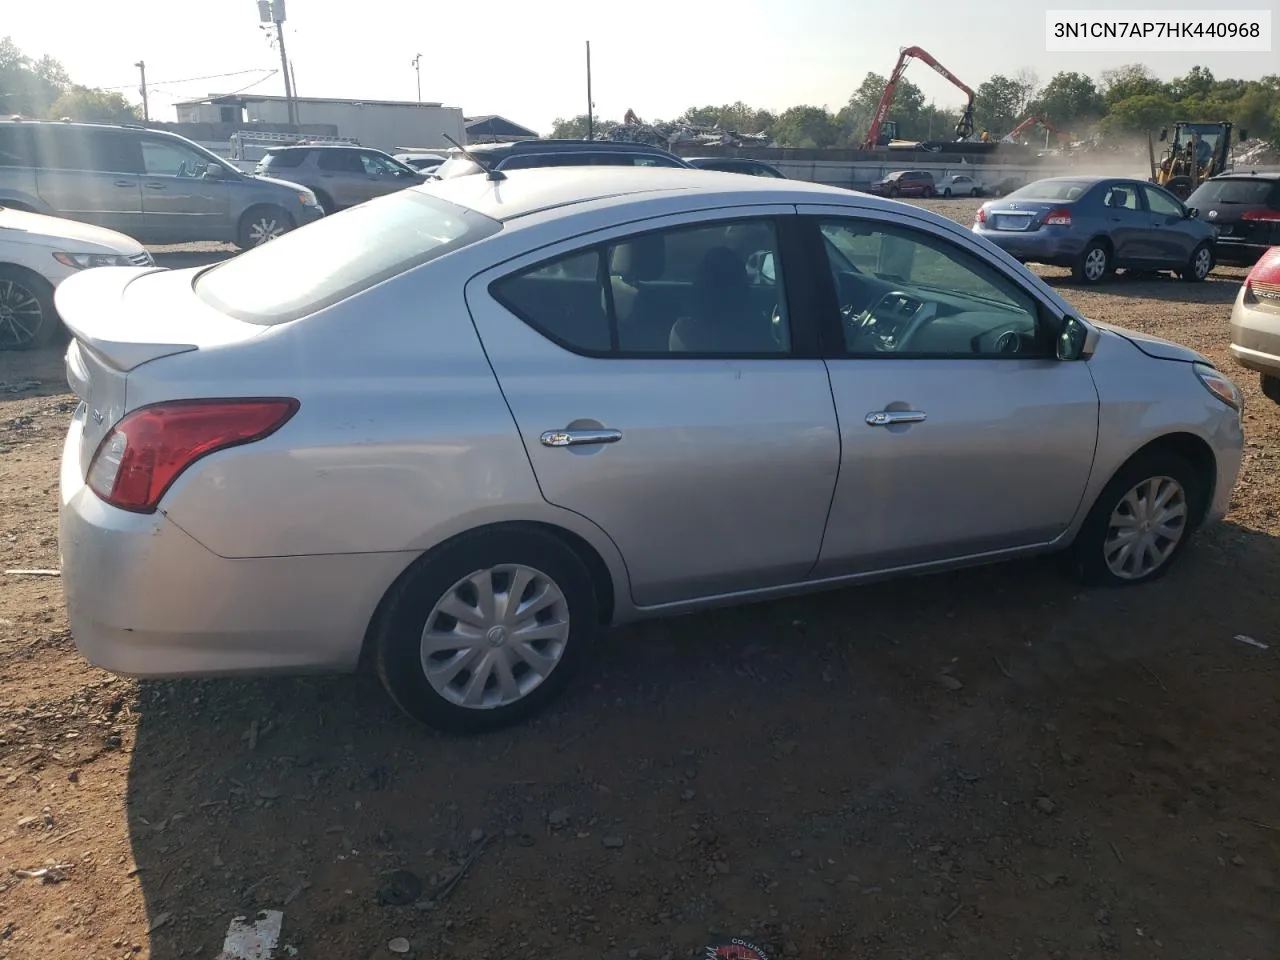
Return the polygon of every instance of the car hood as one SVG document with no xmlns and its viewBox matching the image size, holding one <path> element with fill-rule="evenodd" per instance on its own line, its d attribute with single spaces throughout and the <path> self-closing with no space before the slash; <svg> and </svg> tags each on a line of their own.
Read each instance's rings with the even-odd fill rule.
<svg viewBox="0 0 1280 960">
<path fill-rule="evenodd" d="M 1201 354 L 1184 346 L 1157 337 L 1098 321 L 1090 321 L 1096 326 L 1128 340 L 1146 355 L 1158 359 L 1192 363 L 1203 363 L 1212 365 L 1211 361 Z"/>
<path fill-rule="evenodd" d="M 66 252 L 108 252 L 130 255 L 141 253 L 144 249 L 139 242 L 119 232 L 74 220 L 0 207 L 0 240 L 36 244 L 49 247 L 68 247 L 73 245 L 77 248 Z"/>
<path fill-rule="evenodd" d="M 309 188 L 301 184 L 274 177 L 264 175 L 254 174 L 252 178 L 258 181 L 271 184 L 291 190 L 295 192 L 310 192 Z"/>
</svg>

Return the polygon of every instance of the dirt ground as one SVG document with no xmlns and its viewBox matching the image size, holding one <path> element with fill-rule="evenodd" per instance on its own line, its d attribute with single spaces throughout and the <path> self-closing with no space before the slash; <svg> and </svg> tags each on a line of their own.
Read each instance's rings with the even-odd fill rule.
<svg viewBox="0 0 1280 960">
<path fill-rule="evenodd" d="M 628 628 L 609 637 L 573 694 L 536 723 L 481 739 L 446 740 L 402 720 L 368 676 L 203 683 L 141 683 L 112 677 L 79 659 L 69 634 L 57 577 L 0 575 L 0 958 L 214 958 L 233 916 L 284 910 L 280 956 L 340 960 L 389 957 L 392 938 L 406 938 L 411 957 L 686 959 L 716 933 L 747 937 L 776 957 L 918 960 L 1162 957 L 1172 960 L 1274 960 L 1280 956 L 1280 538 L 1280 413 L 1226 357 L 1228 314 L 1243 273 L 1224 269 L 1202 285 L 1117 279 L 1095 292 L 1072 287 L 1062 271 L 1045 271 L 1086 315 L 1155 333 L 1199 349 L 1236 373 L 1247 397 L 1247 456 L 1229 520 L 1204 534 L 1165 581 L 1135 590 L 1080 591 L 1046 563 L 1005 565 Z M 0 570 L 57 567 L 57 457 L 72 404 L 57 353 L 0 355 Z M 925 204 L 970 223 L 972 201 Z M 60 883 L 14 873 L 51 866 Z M 455 888 L 448 878 L 476 855 Z"/>
</svg>

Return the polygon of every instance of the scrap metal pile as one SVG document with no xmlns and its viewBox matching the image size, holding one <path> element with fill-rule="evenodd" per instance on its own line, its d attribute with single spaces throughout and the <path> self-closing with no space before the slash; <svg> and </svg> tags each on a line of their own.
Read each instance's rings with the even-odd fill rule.
<svg viewBox="0 0 1280 960">
<path fill-rule="evenodd" d="M 1262 140 L 1253 140 L 1241 145 L 1233 158 L 1235 163 L 1247 165 L 1262 166 L 1280 165 L 1280 147 L 1268 141 Z"/>
<path fill-rule="evenodd" d="M 713 126 L 694 125 L 675 122 L 644 123 L 629 109 L 623 123 L 604 133 L 597 134 L 595 139 L 628 142 L 637 142 L 669 149 L 677 144 L 696 144 L 706 146 L 770 146 L 771 138 L 764 133 L 746 134 Z"/>
</svg>

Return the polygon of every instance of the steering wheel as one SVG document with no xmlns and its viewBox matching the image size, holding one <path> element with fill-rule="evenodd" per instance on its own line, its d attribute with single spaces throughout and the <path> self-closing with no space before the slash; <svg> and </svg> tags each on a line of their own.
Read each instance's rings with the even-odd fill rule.
<svg viewBox="0 0 1280 960">
<path fill-rule="evenodd" d="M 866 336 L 877 337 L 880 345 L 875 348 L 883 352 L 891 349 L 896 352 L 904 350 L 910 339 L 936 315 L 936 304 L 925 302 L 903 290 L 895 289 L 883 295 L 871 306 L 854 315 L 851 307 L 842 308 L 842 317 L 851 327 L 850 333 L 855 337 Z M 921 306 L 910 318 L 903 329 L 899 330 L 896 326 L 881 334 L 874 329 L 878 322 L 877 312 L 884 303 L 895 299 L 921 302 Z M 892 338 L 892 348 L 885 342 Z"/>
</svg>

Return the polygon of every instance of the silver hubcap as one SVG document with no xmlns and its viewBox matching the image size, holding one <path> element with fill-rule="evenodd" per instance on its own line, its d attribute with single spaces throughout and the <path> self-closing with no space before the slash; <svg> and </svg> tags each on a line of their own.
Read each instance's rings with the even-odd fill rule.
<svg viewBox="0 0 1280 960">
<path fill-rule="evenodd" d="M 1085 260 L 1084 269 L 1086 277 L 1091 280 L 1097 280 L 1102 277 L 1106 269 L 1107 259 L 1106 252 L 1098 247 L 1089 252 Z"/>
<path fill-rule="evenodd" d="M 0 346 L 18 346 L 29 342 L 37 333 L 43 323 L 43 312 L 38 300 L 31 291 L 11 280 L 0 280 Z"/>
<path fill-rule="evenodd" d="M 1206 249 L 1202 249 L 1197 253 L 1194 266 L 1195 275 L 1200 278 L 1206 276 L 1209 271 L 1210 265 L 1210 252 Z"/>
<path fill-rule="evenodd" d="M 551 674 L 565 653 L 570 627 L 567 601 L 553 580 L 539 571 L 523 565 L 504 565 L 477 571 L 458 581 L 433 608 L 423 632 L 420 651 L 421 666 L 433 689 L 452 704 L 473 709 L 490 709 L 511 704 L 528 695 Z"/>
<path fill-rule="evenodd" d="M 1139 579 L 1155 571 L 1168 560 L 1185 534 L 1188 515 L 1186 493 L 1177 481 L 1168 477 L 1154 477 L 1137 484 L 1121 499 L 1110 519 L 1104 550 L 1107 566 L 1116 577 L 1128 580 Z"/>
<path fill-rule="evenodd" d="M 260 245 L 278 237 L 284 232 L 282 224 L 275 218 L 262 217 L 251 224 L 249 234 L 251 240 L 254 245 Z"/>
</svg>

